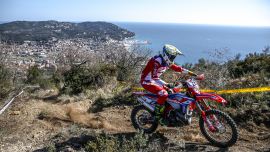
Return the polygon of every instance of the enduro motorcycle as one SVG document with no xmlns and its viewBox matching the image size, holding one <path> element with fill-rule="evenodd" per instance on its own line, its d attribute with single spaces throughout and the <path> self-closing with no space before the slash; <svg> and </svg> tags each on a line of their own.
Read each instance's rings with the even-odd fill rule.
<svg viewBox="0 0 270 152">
<path fill-rule="evenodd" d="M 182 84 L 182 88 L 186 91 L 183 93 L 175 91 L 177 89 L 170 89 L 170 93 L 166 102 L 166 106 L 162 117 L 168 121 L 167 127 L 179 127 L 191 124 L 194 112 L 197 112 L 199 119 L 199 123 L 200 129 L 204 137 L 211 143 L 216 146 L 221 147 L 227 147 L 231 146 L 235 144 L 238 138 L 238 133 L 236 125 L 233 119 L 227 114 L 210 106 L 209 101 L 213 101 L 221 104 L 226 105 L 227 101 L 219 95 L 210 93 L 204 93 L 200 91 L 198 83 L 196 78 L 192 76 L 183 81 L 179 79 L 175 82 Z M 142 104 L 135 106 L 131 113 L 131 120 L 133 125 L 135 129 L 143 130 L 143 132 L 148 133 L 153 133 L 157 128 L 159 124 L 155 117 L 154 111 L 157 99 L 157 95 L 145 92 L 134 92 L 133 95 L 137 96 L 137 101 Z"/>
</svg>

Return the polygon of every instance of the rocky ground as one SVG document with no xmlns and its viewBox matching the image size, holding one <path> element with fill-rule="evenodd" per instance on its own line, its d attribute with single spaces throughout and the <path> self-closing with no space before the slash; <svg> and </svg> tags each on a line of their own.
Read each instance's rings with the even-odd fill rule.
<svg viewBox="0 0 270 152">
<path fill-rule="evenodd" d="M 34 94 L 25 94 L 16 100 L 9 109 L 0 116 L 0 152 L 11 152 L 34 151 L 38 152 L 43 151 L 85 151 L 84 147 L 87 142 L 92 139 L 94 135 L 100 134 L 104 132 L 113 136 L 117 136 L 134 137 L 136 132 L 131 125 L 130 116 L 132 106 L 123 105 L 109 106 L 94 113 L 89 110 L 93 104 L 91 100 L 82 96 L 59 96 L 53 91 L 40 91 Z M 239 128 L 240 135 L 237 144 L 227 149 L 222 149 L 209 144 L 200 133 L 198 124 L 195 119 L 192 125 L 179 128 L 159 127 L 156 133 L 152 134 L 149 139 L 155 142 L 164 144 L 163 148 L 167 151 L 246 151 L 270 151 L 270 129 L 262 125 L 258 126 L 251 123 L 248 126 Z"/>
</svg>

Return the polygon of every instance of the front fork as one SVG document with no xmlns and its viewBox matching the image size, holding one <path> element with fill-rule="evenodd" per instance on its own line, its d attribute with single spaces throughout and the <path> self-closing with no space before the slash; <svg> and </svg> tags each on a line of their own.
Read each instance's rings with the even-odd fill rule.
<svg viewBox="0 0 270 152">
<path fill-rule="evenodd" d="M 220 125 L 221 127 L 221 125 L 219 121 L 215 115 L 210 115 L 210 119 L 208 117 L 206 117 L 205 111 L 210 110 L 211 108 L 206 100 L 202 99 L 204 100 L 200 101 L 200 103 L 198 102 L 196 102 L 196 106 L 198 111 L 201 115 L 204 121 L 207 125 L 209 129 L 211 132 L 215 132 L 217 128 L 218 130 Z M 214 124 L 210 121 L 211 120 L 209 119 L 214 120 L 212 121 L 216 123 Z"/>
</svg>

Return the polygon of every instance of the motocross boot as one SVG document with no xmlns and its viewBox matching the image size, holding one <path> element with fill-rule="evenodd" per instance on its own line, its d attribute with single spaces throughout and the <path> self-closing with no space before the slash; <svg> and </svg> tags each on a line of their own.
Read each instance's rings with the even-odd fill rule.
<svg viewBox="0 0 270 152">
<path fill-rule="evenodd" d="M 155 109 L 155 118 L 163 127 L 163 125 L 167 125 L 168 123 L 162 116 L 163 113 L 165 109 L 165 105 L 162 105 L 156 104 Z"/>
</svg>

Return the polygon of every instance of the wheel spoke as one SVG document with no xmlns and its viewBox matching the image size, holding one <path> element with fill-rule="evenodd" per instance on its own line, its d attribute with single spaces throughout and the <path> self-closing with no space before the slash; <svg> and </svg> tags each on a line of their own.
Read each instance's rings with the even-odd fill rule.
<svg viewBox="0 0 270 152">
<path fill-rule="evenodd" d="M 143 110 L 140 110 L 137 114 L 137 115 L 136 119 L 138 123 L 142 129 L 148 129 L 153 125 L 149 122 L 152 122 L 152 118 L 153 119 L 151 115 L 152 114 L 147 111 L 142 109 Z"/>
<path fill-rule="evenodd" d="M 211 137 L 217 141 L 222 142 L 228 142 L 232 137 L 232 130 L 229 125 L 225 118 L 220 115 L 213 115 L 214 114 L 207 116 L 207 117 L 215 128 L 217 130 L 215 131 L 211 131 L 209 130 L 207 125 L 205 123 L 205 127 L 207 132 Z"/>
<path fill-rule="evenodd" d="M 146 133 L 152 133 L 157 129 L 158 125 L 158 124 L 154 119 L 154 113 L 153 113 L 146 108 L 146 107 L 142 105 L 137 105 L 139 106 L 135 106 L 131 113 L 131 120 L 133 125 L 135 129 L 138 129 L 144 131 Z"/>
<path fill-rule="evenodd" d="M 237 127 L 235 123 L 232 118 L 225 113 L 221 111 L 214 109 L 212 109 L 205 112 L 206 120 L 202 117 L 200 117 L 200 128 L 202 132 L 202 133 L 208 141 L 209 141 L 213 144 L 220 147 L 227 147 L 231 146 L 236 143 L 236 142 L 238 138 L 238 134 Z"/>
</svg>

